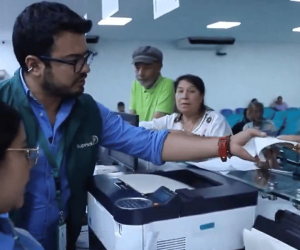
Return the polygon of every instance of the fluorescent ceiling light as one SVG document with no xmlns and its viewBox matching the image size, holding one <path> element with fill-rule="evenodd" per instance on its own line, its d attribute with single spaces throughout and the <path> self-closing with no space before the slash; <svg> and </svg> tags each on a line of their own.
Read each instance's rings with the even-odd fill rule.
<svg viewBox="0 0 300 250">
<path fill-rule="evenodd" d="M 98 22 L 98 25 L 108 25 L 123 26 L 130 22 L 131 20 L 132 22 L 132 18 L 116 17 L 108 17 L 108 18 L 101 20 Z"/>
<path fill-rule="evenodd" d="M 238 26 L 242 23 L 238 22 L 232 22 L 221 21 L 211 24 L 207 25 L 207 28 L 212 29 L 227 29 Z"/>
<path fill-rule="evenodd" d="M 291 0 L 289 1 L 300 2 L 300 0 Z"/>
<path fill-rule="evenodd" d="M 300 27 L 295 27 L 297 28 L 293 28 L 292 31 L 295 32 L 300 32 Z"/>
</svg>

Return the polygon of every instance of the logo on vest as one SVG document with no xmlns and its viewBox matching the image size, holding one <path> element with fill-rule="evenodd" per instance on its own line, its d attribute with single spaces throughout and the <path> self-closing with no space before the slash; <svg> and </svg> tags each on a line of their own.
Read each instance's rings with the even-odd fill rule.
<svg viewBox="0 0 300 250">
<path fill-rule="evenodd" d="M 92 137 L 92 141 L 88 143 L 81 144 L 77 144 L 77 148 L 80 149 L 93 146 L 97 144 L 98 144 L 99 140 L 97 136 L 93 135 Z"/>
</svg>

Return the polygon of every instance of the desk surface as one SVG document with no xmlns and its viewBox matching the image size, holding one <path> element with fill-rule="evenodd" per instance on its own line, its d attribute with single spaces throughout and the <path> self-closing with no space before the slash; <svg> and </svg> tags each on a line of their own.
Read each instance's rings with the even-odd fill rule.
<svg viewBox="0 0 300 250">
<path fill-rule="evenodd" d="M 273 194 L 279 197 L 297 204 L 300 204 L 300 179 L 297 179 L 291 175 L 290 176 L 277 173 L 273 173 L 267 170 L 261 169 L 245 171 L 230 171 L 225 175 L 228 177 L 242 182 L 250 185 L 257 188 L 261 191 L 267 194 Z M 299 166 L 293 164 L 285 163 L 280 166 L 278 170 L 289 171 L 293 172 L 300 168 Z"/>
</svg>

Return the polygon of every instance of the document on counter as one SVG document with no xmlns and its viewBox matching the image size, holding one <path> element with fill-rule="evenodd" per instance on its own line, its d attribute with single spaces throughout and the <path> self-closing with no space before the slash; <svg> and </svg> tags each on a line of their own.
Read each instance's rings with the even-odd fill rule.
<svg viewBox="0 0 300 250">
<path fill-rule="evenodd" d="M 297 142 L 288 141 L 282 140 L 272 137 L 267 137 L 263 138 L 259 137 L 254 137 L 256 138 L 252 138 L 244 147 L 245 150 L 253 157 L 258 156 L 260 160 L 261 161 L 265 162 L 266 160 L 264 156 L 262 151 L 269 146 L 279 144 L 277 145 L 284 144 L 290 144 L 293 146 L 297 145 Z"/>
<path fill-rule="evenodd" d="M 218 171 L 222 172 L 233 171 L 245 171 L 256 170 L 257 168 L 254 163 L 249 161 L 243 160 L 237 157 L 232 157 L 231 159 L 227 159 L 227 162 L 222 162 L 220 158 L 216 158 L 210 159 L 206 161 L 200 162 L 187 162 L 190 164 L 200 168 L 212 171 Z"/>
</svg>

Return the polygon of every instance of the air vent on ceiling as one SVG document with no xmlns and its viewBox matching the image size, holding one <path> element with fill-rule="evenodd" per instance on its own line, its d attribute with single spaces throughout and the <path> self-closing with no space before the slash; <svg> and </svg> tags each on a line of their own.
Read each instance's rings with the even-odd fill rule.
<svg viewBox="0 0 300 250">
<path fill-rule="evenodd" d="M 184 237 L 180 237 L 182 238 L 178 238 L 166 240 L 162 240 L 157 242 L 157 250 L 186 250 L 186 238 Z"/>
<path fill-rule="evenodd" d="M 233 45 L 235 42 L 235 38 L 229 37 L 223 37 L 225 38 L 217 37 L 189 37 L 179 40 L 178 40 L 176 44 L 178 49 L 200 49 L 209 50 L 207 49 L 217 50 L 224 47 L 229 45 Z"/>
<path fill-rule="evenodd" d="M 86 42 L 89 44 L 97 44 L 99 40 L 99 36 L 87 35 L 86 36 Z"/>
</svg>

